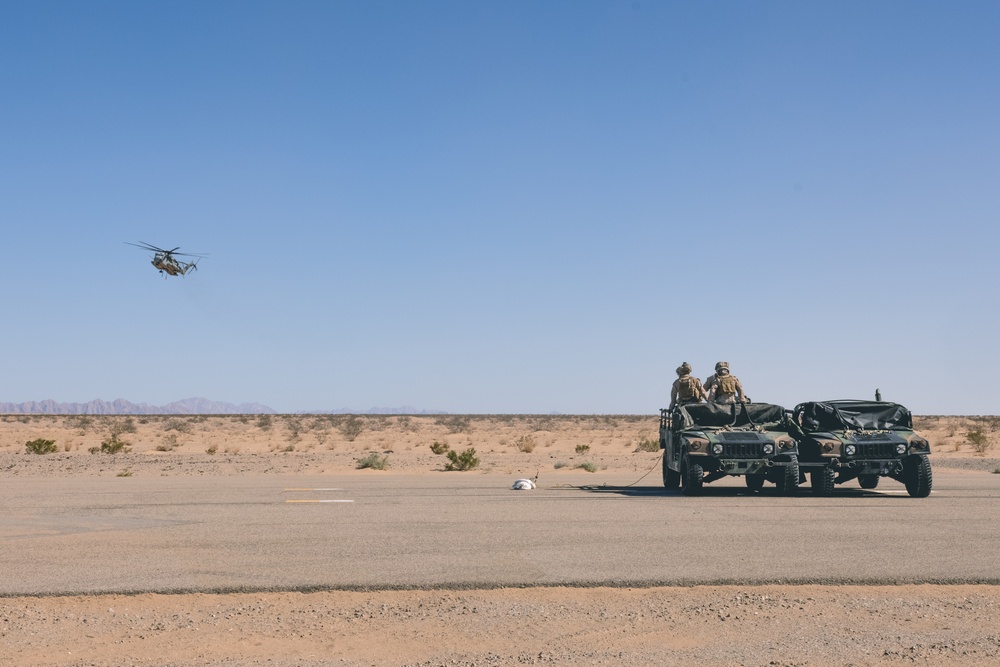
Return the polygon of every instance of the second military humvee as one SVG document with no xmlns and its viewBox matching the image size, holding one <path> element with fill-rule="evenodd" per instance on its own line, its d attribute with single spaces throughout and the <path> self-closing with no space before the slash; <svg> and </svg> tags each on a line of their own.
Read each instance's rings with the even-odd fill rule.
<svg viewBox="0 0 1000 667">
<path fill-rule="evenodd" d="M 794 409 L 790 432 L 798 439 L 802 470 L 809 472 L 814 493 L 828 496 L 836 486 L 856 478 L 863 489 L 876 489 L 881 477 L 889 477 L 903 483 L 911 497 L 926 497 L 931 493 L 932 479 L 929 442 L 912 431 L 912 416 L 909 410 L 901 405 L 889 402 L 856 400 L 836 400 L 832 401 L 801 403 Z"/>
<path fill-rule="evenodd" d="M 788 434 L 788 419 L 786 410 L 781 406 L 763 403 L 722 404 L 709 402 L 680 405 L 672 411 L 662 408 L 660 420 L 660 446 L 663 451 L 663 484 L 668 489 L 681 488 L 685 495 L 701 494 L 703 485 L 728 476 L 744 476 L 749 489 L 759 491 L 766 481 L 774 483 L 781 494 L 795 493 L 799 479 L 797 442 Z"/>
</svg>

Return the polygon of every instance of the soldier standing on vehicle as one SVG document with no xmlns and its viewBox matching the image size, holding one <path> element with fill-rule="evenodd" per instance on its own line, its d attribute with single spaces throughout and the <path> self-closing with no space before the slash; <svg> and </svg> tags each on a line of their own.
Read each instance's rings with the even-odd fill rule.
<svg viewBox="0 0 1000 667">
<path fill-rule="evenodd" d="M 718 361 L 715 366 L 715 373 L 714 373 L 706 379 L 703 385 L 706 395 L 709 393 L 717 381 L 718 375 L 718 371 L 722 368 L 729 368 L 728 362 L 724 361 Z"/>
<path fill-rule="evenodd" d="M 677 405 L 700 402 L 706 399 L 707 395 L 700 381 L 695 377 L 691 375 L 692 368 L 688 362 L 683 362 L 681 366 L 676 369 L 678 379 L 674 381 L 671 390 L 670 404 L 669 409 L 673 409 Z"/>
<path fill-rule="evenodd" d="M 747 401 L 741 382 L 737 377 L 731 374 L 728 362 L 719 361 L 716 365 L 716 373 L 707 380 L 706 385 L 708 392 L 708 400 L 718 403 L 729 404 Z"/>
</svg>

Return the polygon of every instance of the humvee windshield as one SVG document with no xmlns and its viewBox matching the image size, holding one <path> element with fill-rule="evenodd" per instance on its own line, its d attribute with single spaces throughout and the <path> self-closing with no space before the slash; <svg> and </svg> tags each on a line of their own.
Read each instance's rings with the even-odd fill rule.
<svg viewBox="0 0 1000 667">
<path fill-rule="evenodd" d="M 796 416 L 800 418 L 802 429 L 807 433 L 820 431 L 912 429 L 912 416 L 909 410 L 895 403 L 854 401 L 805 402 L 796 408 Z"/>
<path fill-rule="evenodd" d="M 785 410 L 782 406 L 763 403 L 743 404 L 722 404 L 710 402 L 688 404 L 678 407 L 676 413 L 678 417 L 676 428 L 687 429 L 696 427 L 709 428 L 760 426 L 773 426 L 783 421 Z"/>
</svg>

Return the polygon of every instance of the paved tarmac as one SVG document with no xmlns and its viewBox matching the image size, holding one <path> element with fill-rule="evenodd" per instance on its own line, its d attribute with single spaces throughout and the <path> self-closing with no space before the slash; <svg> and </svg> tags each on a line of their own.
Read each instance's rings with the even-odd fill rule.
<svg viewBox="0 0 1000 667">
<path fill-rule="evenodd" d="M 6 478 L 0 480 L 0 595 L 162 592 L 209 592 L 555 585 L 613 585 L 618 586 L 789 583 L 1000 583 L 1000 474 L 936 469 L 933 494 L 927 499 L 908 498 L 902 485 L 886 479 L 874 493 L 848 483 L 832 497 L 815 497 L 806 488 L 793 498 L 776 496 L 770 484 L 761 495 L 750 494 L 737 478 L 707 486 L 704 496 L 691 498 L 664 491 L 652 475 L 633 487 L 634 476 L 615 474 L 560 474 L 541 479 L 538 490 L 510 491 L 514 476 L 474 473 L 403 475 L 377 473 L 314 477 Z"/>
</svg>

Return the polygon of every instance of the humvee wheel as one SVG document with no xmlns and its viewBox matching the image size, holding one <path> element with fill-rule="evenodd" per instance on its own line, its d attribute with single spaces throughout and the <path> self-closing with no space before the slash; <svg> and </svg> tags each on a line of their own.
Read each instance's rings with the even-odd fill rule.
<svg viewBox="0 0 1000 667">
<path fill-rule="evenodd" d="M 825 467 L 816 469 L 811 472 L 811 484 L 813 492 L 818 495 L 829 495 L 833 493 L 835 482 L 835 472 L 832 468 Z"/>
<path fill-rule="evenodd" d="M 699 464 L 690 462 L 686 456 L 682 459 L 681 474 L 683 486 L 682 489 L 683 494 L 691 496 L 701 494 L 703 487 L 703 467 Z"/>
<path fill-rule="evenodd" d="M 680 487 L 681 481 L 681 474 L 668 466 L 667 456 L 662 456 L 662 474 L 664 487 L 668 490 L 676 490 Z"/>
<path fill-rule="evenodd" d="M 748 489 L 754 492 L 758 492 L 763 488 L 765 481 L 765 474 L 747 474 L 745 477 L 745 482 Z"/>
<path fill-rule="evenodd" d="M 877 488 L 880 479 L 878 475 L 859 475 L 858 479 L 860 487 L 863 489 L 873 489 Z"/>
<path fill-rule="evenodd" d="M 799 479 L 799 469 L 797 457 L 793 456 L 789 458 L 791 465 L 782 468 L 780 477 L 776 481 L 777 489 L 780 495 L 793 495 L 796 493 Z"/>
<path fill-rule="evenodd" d="M 932 485 L 932 477 L 931 466 L 928 457 L 924 455 L 914 455 L 907 458 L 904 464 L 904 474 L 905 484 L 908 494 L 912 497 L 924 498 L 930 494 Z"/>
</svg>

